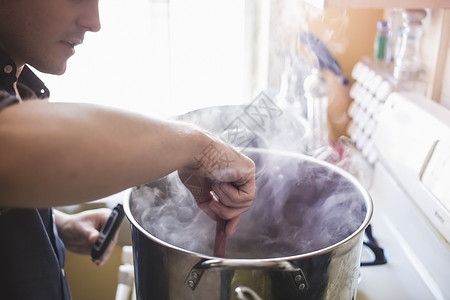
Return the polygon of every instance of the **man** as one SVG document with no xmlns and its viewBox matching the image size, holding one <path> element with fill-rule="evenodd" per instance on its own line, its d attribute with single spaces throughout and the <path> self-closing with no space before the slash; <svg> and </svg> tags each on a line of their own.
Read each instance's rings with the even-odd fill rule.
<svg viewBox="0 0 450 300">
<path fill-rule="evenodd" d="M 159 120 L 113 109 L 86 104 L 51 103 L 46 100 L 50 93 L 28 68 L 28 64 L 43 72 L 62 75 L 65 71 L 67 59 L 75 53 L 75 47 L 83 42 L 85 33 L 100 30 L 97 0 L 0 0 L 0 295 L 2 299 L 71 299 L 63 268 L 64 256 L 63 241 L 69 249 L 82 253 L 89 253 L 108 214 L 108 210 L 97 210 L 71 216 L 53 210 L 48 207 L 79 203 L 97 199 L 158 178 L 176 170 L 201 179 L 201 192 L 196 199 L 199 206 L 214 219 L 218 217 L 228 220 L 226 230 L 228 236 L 235 231 L 242 213 L 250 208 L 255 194 L 254 164 L 251 160 L 208 134 L 185 124 Z M 212 156 L 199 155 L 207 148 L 214 149 L 218 155 Z M 220 201 L 214 200 L 209 191 L 214 191 Z M 106 256 L 96 264 L 105 263 Z"/>
</svg>

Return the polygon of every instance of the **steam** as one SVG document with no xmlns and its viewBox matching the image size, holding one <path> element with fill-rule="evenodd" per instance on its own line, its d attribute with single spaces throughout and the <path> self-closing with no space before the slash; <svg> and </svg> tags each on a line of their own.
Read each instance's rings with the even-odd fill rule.
<svg viewBox="0 0 450 300">
<path fill-rule="evenodd" d="M 273 152 L 260 153 L 249 151 L 248 155 L 255 161 L 257 168 L 257 193 L 253 207 L 243 216 L 237 232 L 227 240 L 226 258 L 269 258 L 291 256 L 307 253 L 334 245 L 351 235 L 363 222 L 367 213 L 365 200 L 360 191 L 345 177 L 328 168 L 309 160 Z M 205 255 L 213 255 L 215 223 L 198 208 L 191 194 L 179 179 L 176 172 L 159 180 L 133 189 L 130 203 L 132 214 L 145 230 L 155 237 L 177 247 Z M 249 106 L 225 106 L 194 111 L 178 118 L 207 129 L 241 150 L 252 148 L 265 148 L 305 153 L 309 128 L 302 117 L 272 106 L 264 106 L 269 103 L 262 96 Z M 311 20 L 321 22 L 322 14 L 303 6 L 297 7 L 301 2 L 292 0 L 274 1 L 274 17 L 281 23 L 274 27 L 271 44 L 280 45 L 281 49 L 271 49 L 279 54 L 301 57 L 304 64 L 310 67 L 317 67 L 318 59 L 299 44 L 299 33 L 312 31 Z M 346 38 L 336 37 L 347 25 L 347 16 L 341 14 L 331 19 L 327 16 L 328 23 L 333 19 L 333 33 L 326 29 L 313 30 L 315 34 L 335 51 L 342 53 L 348 45 L 340 43 Z M 272 59 L 280 58 L 270 63 L 273 69 L 282 69 L 285 56 L 272 55 Z M 270 85 L 274 85 L 279 79 L 269 78 Z M 301 11 L 305 11 L 305 16 L 298 16 Z"/>
<path fill-rule="evenodd" d="M 344 176 L 329 168 L 309 159 L 280 152 L 274 149 L 300 152 L 304 149 L 306 128 L 295 118 L 282 110 L 262 92 L 249 106 L 227 106 L 207 108 L 191 112 L 178 118 L 207 129 L 238 148 L 253 159 L 257 167 L 256 198 L 253 206 L 242 218 L 237 232 L 227 240 L 227 247 L 225 253 L 227 258 L 272 258 L 299 255 L 334 245 L 354 233 L 364 220 L 366 215 L 366 202 L 360 191 Z M 136 188 L 132 191 L 131 208 L 133 215 L 143 228 L 156 238 L 183 249 L 209 256 L 213 255 L 215 231 L 215 222 L 209 218 L 198 208 L 192 195 L 183 184 L 175 172 L 165 178 Z M 272 150 L 256 150 L 251 148 L 266 148 Z"/>
<path fill-rule="evenodd" d="M 132 199 L 130 207 L 133 215 L 140 224 L 152 235 L 166 242 L 178 247 L 188 250 L 200 253 L 212 253 L 215 228 L 215 222 L 199 209 L 192 195 L 179 179 L 178 174 L 175 172 L 159 180 L 134 188 L 132 192 Z"/>
<path fill-rule="evenodd" d="M 265 94 L 261 93 L 253 102 L 248 105 L 236 105 L 209 107 L 190 112 L 184 115 L 177 117 L 178 120 L 185 121 L 206 129 L 210 132 L 218 136 L 224 141 L 234 146 L 240 151 L 246 148 L 265 148 L 290 151 L 301 153 L 306 153 L 307 137 L 309 134 L 309 126 L 304 118 L 294 115 L 282 110 Z"/>
<path fill-rule="evenodd" d="M 227 240 L 226 258 L 272 258 L 298 255 L 321 249 L 336 244 L 355 232 L 364 220 L 367 212 L 365 200 L 360 191 L 348 179 L 332 170 L 309 160 L 273 152 L 250 151 L 246 153 L 255 161 L 257 168 L 257 192 L 254 205 L 242 218 L 238 231 Z M 170 244 L 187 250 L 206 255 L 212 255 L 214 242 L 215 222 L 207 217 L 196 205 L 194 200 L 175 173 L 156 182 L 136 188 L 132 192 L 131 208 L 134 217 L 150 234 Z"/>
</svg>

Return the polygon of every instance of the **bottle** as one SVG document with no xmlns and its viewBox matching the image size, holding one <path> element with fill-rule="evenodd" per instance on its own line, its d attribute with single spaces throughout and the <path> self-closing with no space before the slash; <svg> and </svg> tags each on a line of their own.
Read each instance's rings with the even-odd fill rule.
<svg viewBox="0 0 450 300">
<path fill-rule="evenodd" d="M 375 36 L 374 43 L 374 57 L 375 63 L 380 65 L 384 64 L 386 57 L 386 53 L 388 41 L 388 36 L 389 32 L 388 23 L 385 21 L 381 20 L 377 22 L 377 32 Z"/>
<path fill-rule="evenodd" d="M 285 65 L 281 77 L 280 89 L 276 100 L 278 105 L 283 111 L 288 112 L 295 114 L 299 117 L 304 116 L 304 111 L 303 86 L 301 86 L 302 79 L 302 72 L 299 68 L 300 64 L 297 62 L 298 58 L 293 54 L 285 51 Z"/>
<path fill-rule="evenodd" d="M 318 69 L 313 69 L 312 74 L 305 78 L 304 83 L 304 87 L 307 110 L 306 109 L 307 120 L 310 126 L 311 136 L 308 144 L 308 149 L 311 153 L 313 151 L 329 145 L 328 124 L 328 118 L 327 114 L 328 110 L 328 84 Z"/>
<path fill-rule="evenodd" d="M 400 43 L 401 34 L 402 16 L 402 9 L 394 8 L 389 10 L 387 18 L 388 36 L 388 40 L 386 49 L 385 62 L 388 70 L 392 70 L 395 60 L 397 49 Z"/>
<path fill-rule="evenodd" d="M 421 52 L 422 40 L 423 32 L 422 19 L 426 17 L 426 11 L 423 9 L 407 9 L 402 12 L 402 18 L 401 37 L 400 46 L 397 54 L 395 58 L 394 77 L 397 81 L 398 85 L 406 89 L 411 89 L 424 94 L 426 86 L 424 79 L 424 73 L 423 62 Z"/>
</svg>

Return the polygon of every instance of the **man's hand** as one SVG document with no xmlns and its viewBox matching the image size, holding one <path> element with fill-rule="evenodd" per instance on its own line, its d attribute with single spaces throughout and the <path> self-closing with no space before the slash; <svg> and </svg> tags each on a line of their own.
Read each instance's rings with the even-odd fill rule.
<svg viewBox="0 0 450 300">
<path fill-rule="evenodd" d="M 58 232 L 67 249 L 75 253 L 81 254 L 90 255 L 93 246 L 99 237 L 99 233 L 103 225 L 107 220 L 111 212 L 110 209 L 103 208 L 99 209 L 89 210 L 77 214 L 71 215 L 55 210 L 55 220 Z M 93 261 L 99 266 L 104 264 L 108 259 L 118 240 L 118 236 L 117 233 L 115 237 L 111 242 L 104 254 L 100 259 Z"/>
<path fill-rule="evenodd" d="M 180 178 L 185 185 L 192 193 L 199 207 L 214 220 L 221 219 L 227 220 L 226 231 L 227 236 L 231 235 L 235 232 L 241 218 L 241 215 L 251 207 L 255 196 L 255 166 L 253 161 L 229 146 L 217 140 L 215 140 L 197 155 L 197 164 L 189 168 L 185 168 L 178 171 Z"/>
</svg>

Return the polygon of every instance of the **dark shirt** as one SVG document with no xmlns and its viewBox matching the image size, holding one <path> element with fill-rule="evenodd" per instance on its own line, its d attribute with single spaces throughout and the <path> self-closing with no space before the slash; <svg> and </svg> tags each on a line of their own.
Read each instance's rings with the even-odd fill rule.
<svg viewBox="0 0 450 300">
<path fill-rule="evenodd" d="M 65 256 L 63 243 L 59 237 L 54 222 L 52 209 L 0 209 L 0 299 L 6 299 L 10 300 L 57 299 L 66 300 L 71 298 L 63 267 Z M 17 88 L 23 101 L 47 98 L 50 94 L 45 86 L 28 67 L 24 67 L 19 78 L 16 77 L 16 65 L 0 48 L 0 119 L 1 117 L 1 110 L 10 105 L 21 105 L 15 94 L 14 85 L 17 81 Z"/>
</svg>

